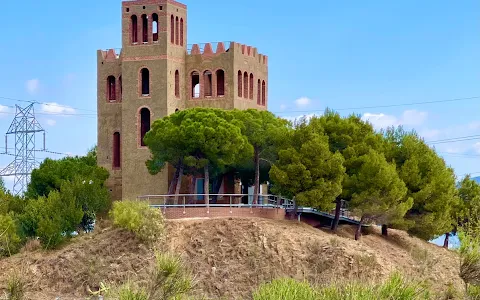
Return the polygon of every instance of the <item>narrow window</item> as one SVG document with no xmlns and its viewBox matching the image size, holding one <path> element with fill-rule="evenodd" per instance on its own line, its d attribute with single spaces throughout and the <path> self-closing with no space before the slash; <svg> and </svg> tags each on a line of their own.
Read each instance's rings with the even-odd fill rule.
<svg viewBox="0 0 480 300">
<path fill-rule="evenodd" d="M 179 19 L 177 15 L 175 25 L 176 26 L 175 29 L 175 44 L 178 45 L 179 45 Z"/>
<path fill-rule="evenodd" d="M 150 112 L 148 108 L 142 108 L 140 112 L 140 141 L 141 146 L 146 146 L 144 142 L 144 137 L 146 133 L 150 130 Z"/>
<path fill-rule="evenodd" d="M 238 74 L 238 97 L 242 97 L 242 73 L 239 69 Z"/>
<path fill-rule="evenodd" d="M 111 101 L 115 101 L 116 99 L 116 80 L 114 76 L 109 76 L 107 79 L 107 88 L 108 100 Z"/>
<path fill-rule="evenodd" d="M 258 79 L 257 86 L 257 104 L 260 105 L 261 105 L 261 83 L 260 79 Z"/>
<path fill-rule="evenodd" d="M 132 15 L 131 20 L 131 31 L 132 43 L 136 43 L 138 42 L 137 35 L 137 17 L 136 15 Z"/>
<path fill-rule="evenodd" d="M 183 46 L 184 44 L 184 22 L 182 17 L 180 20 L 180 45 Z"/>
<path fill-rule="evenodd" d="M 120 134 L 119 132 L 115 132 L 113 136 L 113 168 L 120 168 L 121 166 L 121 150 L 120 145 L 121 147 L 120 140 Z"/>
<path fill-rule="evenodd" d="M 244 98 L 248 98 L 248 73 L 246 72 L 244 72 L 244 77 L 243 88 L 244 86 L 243 96 Z"/>
<path fill-rule="evenodd" d="M 209 71 L 205 71 L 203 75 L 204 75 L 204 95 L 207 97 L 211 97 L 212 95 L 212 73 Z"/>
<path fill-rule="evenodd" d="M 120 89 L 119 100 L 123 99 L 122 98 L 122 92 L 123 94 L 122 85 L 122 76 L 119 76 L 119 91 Z"/>
<path fill-rule="evenodd" d="M 194 71 L 191 74 L 192 85 L 191 88 L 192 98 L 199 98 L 200 94 L 200 76 L 198 72 Z"/>
<path fill-rule="evenodd" d="M 177 69 L 175 72 L 175 96 L 178 97 L 179 97 L 180 94 L 179 79 L 180 81 L 179 76 L 179 72 Z"/>
<path fill-rule="evenodd" d="M 142 15 L 142 27 L 143 43 L 148 43 L 148 19 L 146 14 Z"/>
<path fill-rule="evenodd" d="M 144 67 L 141 71 L 141 86 L 142 96 L 147 96 L 150 94 L 149 91 L 149 85 L 150 81 L 149 76 L 149 70 L 145 68 Z"/>
<path fill-rule="evenodd" d="M 225 92 L 225 84 L 224 71 L 222 70 L 218 70 L 216 71 L 217 87 L 217 96 L 224 96 Z"/>
<path fill-rule="evenodd" d="M 266 85 L 265 81 L 262 81 L 262 105 L 265 106 L 266 104 Z"/>
<path fill-rule="evenodd" d="M 153 41 L 158 41 L 158 16 L 155 12 L 152 16 L 152 25 Z"/>
<path fill-rule="evenodd" d="M 171 34 L 170 32 L 171 40 L 172 45 L 174 42 L 174 25 L 175 27 L 174 22 L 175 24 L 174 20 L 174 16 L 172 14 L 171 17 L 171 23 L 170 28 Z"/>
<path fill-rule="evenodd" d="M 252 73 L 250 74 L 249 83 L 249 97 L 252 101 L 253 100 L 253 96 L 254 92 L 253 93 L 254 83 L 254 77 Z"/>
</svg>

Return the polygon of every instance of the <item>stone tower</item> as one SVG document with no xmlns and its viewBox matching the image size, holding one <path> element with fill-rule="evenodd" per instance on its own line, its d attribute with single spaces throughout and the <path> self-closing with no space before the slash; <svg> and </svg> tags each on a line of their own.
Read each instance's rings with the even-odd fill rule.
<svg viewBox="0 0 480 300">
<path fill-rule="evenodd" d="M 154 121 L 182 109 L 200 106 L 228 109 L 267 109 L 268 63 L 267 56 L 258 53 L 256 48 L 233 42 L 223 42 L 187 45 L 187 6 L 172 0 L 138 0 L 122 2 L 122 49 L 97 50 L 97 58 L 98 164 L 111 172 L 108 184 L 114 200 L 133 199 L 140 195 L 151 194 L 166 194 L 172 170 L 168 168 L 154 176 L 148 173 L 145 162 L 150 156 L 149 149 L 143 145 L 143 137 Z"/>
</svg>

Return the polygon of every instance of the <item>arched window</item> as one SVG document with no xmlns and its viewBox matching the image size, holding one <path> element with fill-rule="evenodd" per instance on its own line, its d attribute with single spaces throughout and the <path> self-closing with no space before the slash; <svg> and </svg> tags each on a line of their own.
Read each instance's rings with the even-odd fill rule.
<svg viewBox="0 0 480 300">
<path fill-rule="evenodd" d="M 261 105 L 261 83 L 260 79 L 258 79 L 257 86 L 257 105 Z"/>
<path fill-rule="evenodd" d="M 149 86 L 150 80 L 149 71 L 147 68 L 143 68 L 141 71 L 141 92 L 142 96 L 147 96 L 150 94 L 149 91 Z"/>
<path fill-rule="evenodd" d="M 254 77 L 252 73 L 250 74 L 249 83 L 249 98 L 253 100 L 254 88 Z"/>
<path fill-rule="evenodd" d="M 148 19 L 146 14 L 143 14 L 142 17 L 142 33 L 143 43 L 148 43 Z"/>
<path fill-rule="evenodd" d="M 132 43 L 136 43 L 138 42 L 137 35 L 137 17 L 136 15 L 132 15 L 131 18 L 131 33 Z"/>
<path fill-rule="evenodd" d="M 107 99 L 110 101 L 115 101 L 116 99 L 116 80 L 114 76 L 108 76 L 107 81 Z"/>
<path fill-rule="evenodd" d="M 179 45 L 179 19 L 177 15 L 175 23 L 176 28 L 175 26 L 175 44 L 178 45 Z"/>
<path fill-rule="evenodd" d="M 191 74 L 191 82 L 192 80 L 191 92 L 192 98 L 199 98 L 200 96 L 200 75 L 198 72 L 194 71 Z"/>
<path fill-rule="evenodd" d="M 182 17 L 180 20 L 180 45 L 183 46 L 184 44 L 184 22 Z"/>
<path fill-rule="evenodd" d="M 152 25 L 153 41 L 158 41 L 158 16 L 155 12 L 152 16 Z"/>
<path fill-rule="evenodd" d="M 150 112 L 148 108 L 142 108 L 140 112 L 140 145 L 142 146 L 146 146 L 144 139 L 145 134 L 150 130 Z"/>
<path fill-rule="evenodd" d="M 175 72 L 175 96 L 178 97 L 180 96 L 180 89 L 179 84 L 180 84 L 179 80 L 180 80 L 179 76 L 179 72 L 177 69 Z"/>
<path fill-rule="evenodd" d="M 248 73 L 246 72 L 244 72 L 244 77 L 243 88 L 244 86 L 243 96 L 244 98 L 248 98 Z"/>
<path fill-rule="evenodd" d="M 171 40 L 172 45 L 174 42 L 174 38 L 175 38 L 174 34 L 175 34 L 174 28 L 175 24 L 174 17 L 172 14 L 171 17 L 170 32 L 171 30 L 170 34 Z"/>
<path fill-rule="evenodd" d="M 117 169 L 121 167 L 121 151 L 120 134 L 119 132 L 115 132 L 113 135 L 113 157 L 112 164 L 113 168 L 117 168 Z"/>
<path fill-rule="evenodd" d="M 224 96 L 225 92 L 225 80 L 224 71 L 220 69 L 216 71 L 217 89 L 217 96 Z"/>
<path fill-rule="evenodd" d="M 204 96 L 209 97 L 213 96 L 212 95 L 212 72 L 207 70 L 203 73 L 204 77 Z"/>
<path fill-rule="evenodd" d="M 238 74 L 238 78 L 237 82 L 238 88 L 238 97 L 242 97 L 242 73 L 239 69 Z"/>
<path fill-rule="evenodd" d="M 262 81 L 262 105 L 265 106 L 266 104 L 266 85 L 265 81 Z"/>
</svg>

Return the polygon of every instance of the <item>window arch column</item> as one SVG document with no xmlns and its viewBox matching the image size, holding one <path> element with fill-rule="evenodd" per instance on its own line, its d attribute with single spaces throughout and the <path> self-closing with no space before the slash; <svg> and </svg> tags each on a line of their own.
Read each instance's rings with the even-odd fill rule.
<svg viewBox="0 0 480 300">
<path fill-rule="evenodd" d="M 152 114 L 149 108 L 145 106 L 141 107 L 140 107 L 137 113 L 137 117 L 138 123 L 137 121 L 138 141 L 138 146 L 141 147 L 146 147 L 146 145 L 144 141 L 145 134 L 151 129 L 151 124 Z"/>
</svg>

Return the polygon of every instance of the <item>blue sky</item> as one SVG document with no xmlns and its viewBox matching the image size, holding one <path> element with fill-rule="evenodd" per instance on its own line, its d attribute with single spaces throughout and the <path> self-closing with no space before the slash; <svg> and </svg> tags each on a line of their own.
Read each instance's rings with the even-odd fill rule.
<svg viewBox="0 0 480 300">
<path fill-rule="evenodd" d="M 412 1 L 304 1 L 295 5 L 272 0 L 258 1 L 185 0 L 188 10 L 188 43 L 227 41 L 232 40 L 254 46 L 269 57 L 269 110 L 286 117 L 295 117 L 302 114 L 321 113 L 325 107 L 340 108 L 374 106 L 480 96 L 480 2 L 475 0 L 453 1 Z M 3 27 L 8 28 L 0 42 L 0 97 L 39 101 L 70 106 L 66 107 L 35 105 L 39 120 L 47 132 L 47 149 L 64 153 L 83 154 L 96 143 L 96 49 L 120 48 L 120 0 L 53 1 L 39 1 L 27 0 L 22 2 L 21 14 L 15 13 L 4 14 L 2 18 Z M 357 113 L 372 121 L 378 127 L 402 124 L 408 128 L 414 128 L 428 141 L 461 136 L 480 134 L 480 98 L 456 102 L 398 107 L 342 110 L 342 114 Z M 437 148 L 460 177 L 467 173 L 480 172 L 480 139 L 465 142 L 440 144 Z M 13 117 L 13 108 L 0 106 L 0 132 L 6 131 Z M 1 5 L 4 12 L 18 12 L 18 3 L 7 1 Z M 24 103 L 0 98 L 0 104 L 6 106 Z M 0 166 L 6 166 L 13 157 L 0 155 Z M 56 117 L 50 113 L 70 114 Z"/>
</svg>

